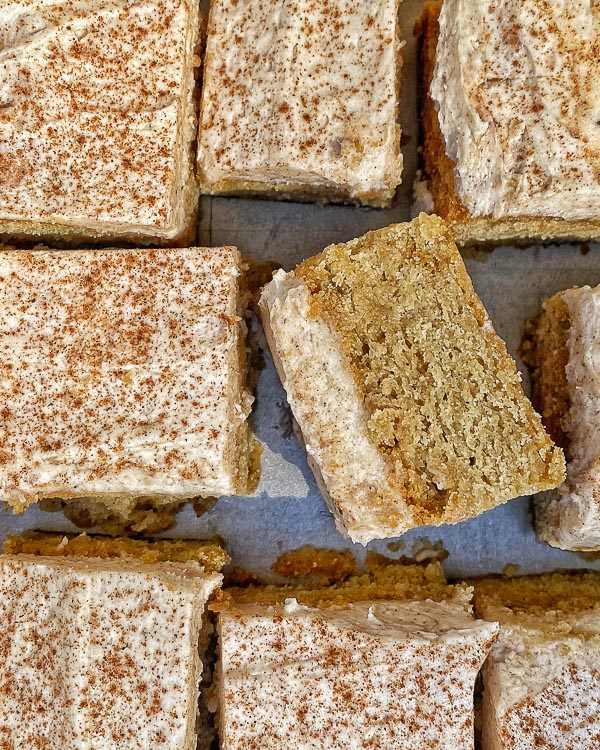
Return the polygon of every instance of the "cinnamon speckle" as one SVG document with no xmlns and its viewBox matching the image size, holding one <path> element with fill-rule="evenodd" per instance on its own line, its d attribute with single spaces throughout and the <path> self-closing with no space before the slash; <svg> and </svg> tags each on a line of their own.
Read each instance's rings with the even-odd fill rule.
<svg viewBox="0 0 600 750">
<path fill-rule="evenodd" d="M 37 0 L 7 1 L 0 16 L 0 38 L 2 42 L 2 66 L 0 77 L 0 218 L 42 222 L 51 233 L 50 221 L 89 232 L 125 233 L 134 229 L 156 237 L 172 237 L 183 230 L 192 182 L 190 142 L 193 125 L 194 43 L 198 25 L 198 10 L 187 0 L 144 0 L 134 3 L 123 0 L 82 4 L 73 2 L 48 3 Z"/>
<path fill-rule="evenodd" d="M 239 349 L 243 335 L 238 287 L 239 255 L 231 248 L 158 250 L 0 251 L 0 345 L 2 410 L 0 414 L 0 487 L 2 498 L 19 510 L 45 496 L 87 496 L 96 494 L 197 496 L 228 494 L 234 490 L 239 469 L 229 447 L 250 408 L 250 396 L 243 390 L 239 370 Z"/>
<path fill-rule="evenodd" d="M 53 748 L 116 747 L 138 750 L 184 747 L 190 724 L 194 726 L 201 666 L 198 656 L 197 630 L 207 596 L 218 582 L 218 576 L 205 576 L 198 565 L 173 563 L 124 566 L 122 561 L 20 556 L 3 556 L 0 562 L 0 615 L 3 624 L 0 634 L 0 749 L 5 750 L 20 748 Z"/>
<path fill-rule="evenodd" d="M 398 120 L 398 78 L 401 66 L 397 0 L 380 0 L 364 3 L 347 0 L 293 0 L 275 8 L 268 0 L 216 0 L 212 3 L 201 106 L 198 162 L 201 180 L 208 190 L 226 190 L 240 182 L 259 190 L 268 190 L 271 185 L 335 193 L 357 201 L 388 201 L 399 183 L 402 165 Z M 329 148 L 331 141 L 345 144 L 338 152 Z M 229 43 L 233 34 L 237 42 Z"/>
</svg>

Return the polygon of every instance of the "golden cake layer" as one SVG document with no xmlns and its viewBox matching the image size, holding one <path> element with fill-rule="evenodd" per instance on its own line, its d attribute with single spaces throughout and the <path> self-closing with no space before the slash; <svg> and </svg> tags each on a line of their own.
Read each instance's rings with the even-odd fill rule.
<svg viewBox="0 0 600 750">
<path fill-rule="evenodd" d="M 555 487 L 564 479 L 564 457 L 544 432 L 539 418 L 524 395 L 515 364 L 492 325 L 473 287 L 448 229 L 440 218 L 423 214 L 411 223 L 393 225 L 344 244 L 332 245 L 287 274 L 280 270 L 263 291 L 261 302 L 265 331 L 293 413 L 303 434 L 310 461 L 339 528 L 363 544 L 375 538 L 394 537 L 414 526 L 460 522 L 515 497 Z"/>
<path fill-rule="evenodd" d="M 49 557 L 53 556 L 135 560 L 144 564 L 151 564 L 163 562 L 175 562 L 179 563 L 196 562 L 208 573 L 219 572 L 229 561 L 229 557 L 219 545 L 213 542 L 197 540 L 154 539 L 148 540 L 82 534 L 65 534 L 50 532 L 29 531 L 19 535 L 9 534 L 3 545 L 3 553 L 10 555 L 23 554 L 33 556 Z"/>
<path fill-rule="evenodd" d="M 424 599 L 435 601 L 448 601 L 468 607 L 471 600 L 472 590 L 465 584 L 448 585 L 441 564 L 436 560 L 423 565 L 392 561 L 374 553 L 368 553 L 364 571 L 336 581 L 334 586 L 317 582 L 308 584 L 306 580 L 292 581 L 288 584 L 271 585 L 230 586 L 224 591 L 234 604 L 255 604 L 263 606 L 282 604 L 289 598 L 294 598 L 299 604 L 311 607 L 323 608 L 363 601 L 377 601 L 382 600 L 405 601 Z"/>
</svg>

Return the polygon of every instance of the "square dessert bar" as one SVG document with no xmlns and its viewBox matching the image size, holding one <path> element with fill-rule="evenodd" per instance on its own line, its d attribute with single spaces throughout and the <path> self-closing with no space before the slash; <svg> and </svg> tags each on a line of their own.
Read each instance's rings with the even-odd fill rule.
<svg viewBox="0 0 600 750">
<path fill-rule="evenodd" d="M 82 747 L 140 749 L 196 750 L 199 689 L 203 667 L 198 649 L 203 642 L 203 620 L 208 599 L 217 591 L 222 579 L 219 571 L 227 556 L 216 546 L 199 555 L 194 542 L 186 553 L 185 543 L 179 542 L 172 561 L 165 541 L 155 553 L 151 542 L 108 541 L 98 557 L 98 544 L 86 549 L 86 537 L 77 541 L 55 537 L 10 540 L 9 544 L 17 553 L 0 555 L 0 651 L 2 666 L 0 677 L 0 742 L 1 748 L 56 748 L 76 750 Z M 41 556 L 35 546 L 44 547 Z"/>
<path fill-rule="evenodd" d="M 357 542 L 396 536 L 415 526 L 455 523 L 475 516 L 510 499 L 557 486 L 564 479 L 564 457 L 545 433 L 539 418 L 522 391 L 518 372 L 474 291 L 463 262 L 442 219 L 424 214 L 410 223 L 393 225 L 344 244 L 332 245 L 288 274 L 280 270 L 262 292 L 261 303 L 264 323 L 274 359 L 305 442 L 310 461 L 339 528 Z"/>
<path fill-rule="evenodd" d="M 416 32 L 420 39 L 423 98 L 422 105 L 422 137 L 426 186 L 418 184 L 417 199 L 427 200 L 428 210 L 446 219 L 458 244 L 527 242 L 556 239 L 600 240 L 600 128 L 597 103 L 600 86 L 600 19 L 596 3 L 565 3 L 560 0 L 511 0 L 501 3 L 491 0 L 444 0 L 440 2 L 427 2 Z"/>
<path fill-rule="evenodd" d="M 500 622 L 500 633 L 483 668 L 484 695 L 483 708 L 483 750 L 570 750 L 600 747 L 600 691 L 598 685 L 600 670 L 600 573 L 561 573 L 510 579 L 492 578 L 475 581 L 475 608 L 477 616 Z"/>
<path fill-rule="evenodd" d="M 598 364 L 600 353 L 598 330 L 599 322 L 600 288 L 582 287 L 559 292 L 544 302 L 540 316 L 528 324 L 523 345 L 523 357 L 532 369 L 533 397 L 551 437 L 565 450 L 567 458 L 567 480 L 556 491 L 545 493 L 536 499 L 536 526 L 539 537 L 557 548 L 579 550 L 600 550 L 600 446 L 598 442 L 600 431 L 600 385 L 598 381 Z"/>
<path fill-rule="evenodd" d="M 2 393 L 0 416 L 0 498 L 19 512 L 44 498 L 87 499 L 126 517 L 139 500 L 162 504 L 197 496 L 241 495 L 248 489 L 252 445 L 246 420 L 252 400 L 244 385 L 245 365 L 245 294 L 240 288 L 241 260 L 235 248 L 223 248 L 0 251 L 0 362 Z"/>
<path fill-rule="evenodd" d="M 398 115 L 401 64 L 398 13 L 399 0 L 375 0 L 365 3 L 348 0 L 294 0 L 275 6 L 263 0 L 212 0 L 203 75 L 198 152 L 198 170 L 202 192 L 214 194 L 252 194 L 287 199 L 344 202 L 375 206 L 389 205 L 401 180 L 402 161 Z"/>
<path fill-rule="evenodd" d="M 294 590 L 294 586 L 257 588 L 242 593 L 243 604 L 232 590 L 233 605 L 218 614 L 217 626 L 220 642 L 216 687 L 219 699 L 219 733 L 222 750 L 278 749 L 282 747 L 344 749 L 351 748 L 471 750 L 473 746 L 473 688 L 480 667 L 496 636 L 497 625 L 474 620 L 469 610 L 470 589 L 444 586 L 440 566 L 431 565 L 432 571 L 415 574 L 415 566 L 394 566 L 397 588 L 389 590 L 390 574 L 381 577 L 381 591 L 376 576 L 357 577 L 344 585 L 311 591 Z M 407 585 L 403 592 L 399 583 L 405 570 Z M 415 585 L 421 575 L 421 586 Z"/>
<path fill-rule="evenodd" d="M 195 69 L 197 65 L 200 30 L 199 3 L 192 0 L 99 0 L 93 3 L 3 1 L 0 17 L 1 54 L 0 87 L 0 237 L 88 242 L 95 240 L 166 244 L 194 244 L 198 194 L 193 171 L 196 133 Z"/>
</svg>

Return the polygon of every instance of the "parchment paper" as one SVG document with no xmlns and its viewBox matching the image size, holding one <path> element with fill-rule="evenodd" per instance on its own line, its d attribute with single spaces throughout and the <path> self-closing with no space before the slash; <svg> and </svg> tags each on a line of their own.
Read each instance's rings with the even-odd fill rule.
<svg viewBox="0 0 600 750">
<path fill-rule="evenodd" d="M 319 547 L 351 548 L 361 560 L 366 551 L 338 534 L 306 462 L 304 451 L 294 436 L 285 396 L 267 351 L 266 366 L 259 377 L 253 420 L 257 436 L 264 444 L 261 481 L 258 491 L 249 498 L 221 498 L 212 510 L 198 518 L 189 505 L 179 514 L 176 525 L 162 536 L 207 538 L 217 534 L 223 537 L 234 564 L 268 577 L 271 563 L 284 551 L 309 544 Z M 405 41 L 402 98 L 403 145 L 405 170 L 397 206 L 387 211 L 222 198 L 202 198 L 199 241 L 204 245 L 234 244 L 252 258 L 276 261 L 287 269 L 333 242 L 346 241 L 372 229 L 409 218 L 417 156 L 415 45 L 411 31 L 422 7 L 422 0 L 408 0 L 402 5 L 401 18 Z M 504 248 L 465 257 L 466 266 L 500 336 L 505 339 L 509 350 L 515 357 L 525 320 L 537 313 L 544 297 L 575 284 L 600 284 L 600 247 L 562 245 L 522 249 Z M 368 546 L 389 555 L 410 554 L 414 544 L 425 537 L 434 542 L 440 540 L 450 554 L 444 566 L 449 576 L 463 576 L 502 571 L 507 564 L 518 564 L 520 572 L 548 571 L 557 568 L 600 567 L 600 562 L 590 562 L 577 554 L 559 551 L 535 541 L 530 515 L 530 498 L 520 498 L 475 519 L 455 526 L 419 528 L 404 535 L 398 544 L 385 540 Z M 0 510 L 0 541 L 9 533 L 34 528 L 61 531 L 76 530 L 60 513 L 45 513 L 33 506 L 22 517 Z M 528 375 L 520 362 L 526 393 L 529 389 Z"/>
</svg>

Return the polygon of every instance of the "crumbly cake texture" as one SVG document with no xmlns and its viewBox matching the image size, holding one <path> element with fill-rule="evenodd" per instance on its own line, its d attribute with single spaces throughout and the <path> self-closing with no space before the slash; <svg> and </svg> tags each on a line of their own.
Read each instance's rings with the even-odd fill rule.
<svg viewBox="0 0 600 750">
<path fill-rule="evenodd" d="M 157 249 L 57 251 L 42 249 L 30 251 L 0 251 L 0 358 L 2 362 L 3 401 L 0 416 L 0 486 L 2 499 L 18 512 L 44 498 L 97 498 L 103 509 L 109 500 L 121 512 L 141 500 L 167 504 L 190 497 L 242 494 L 248 489 L 250 456 L 253 446 L 246 420 L 252 400 L 244 385 L 245 353 L 244 295 L 240 291 L 241 258 L 234 248 Z"/>
<path fill-rule="evenodd" d="M 46 512 L 61 512 L 75 525 L 83 529 L 96 528 L 104 533 L 116 536 L 123 535 L 155 534 L 166 530 L 173 526 L 176 516 L 186 504 L 186 500 L 170 500 L 163 495 L 156 498 L 140 497 L 109 497 L 79 498 L 64 500 L 56 498 L 41 499 L 38 506 Z M 193 498 L 192 503 L 194 504 L 202 498 Z"/>
<path fill-rule="evenodd" d="M 473 581 L 475 588 L 474 602 L 477 616 L 501 622 L 500 635 L 484 666 L 483 750 L 571 750 L 575 748 L 600 746 L 600 693 L 597 686 L 600 673 L 600 575 L 596 572 L 554 574 L 507 579 L 496 577 Z"/>
<path fill-rule="evenodd" d="M 250 194 L 289 199 L 346 202 L 375 206 L 389 205 L 401 180 L 402 160 L 398 111 L 401 65 L 398 13 L 399 0 L 380 0 L 361 4 L 350 0 L 292 0 L 275 9 L 265 0 L 216 0 L 211 3 L 203 74 L 198 153 L 198 171 L 202 191 L 214 194 Z"/>
<path fill-rule="evenodd" d="M 507 608 L 516 614 L 543 615 L 550 612 L 560 612 L 564 614 L 575 614 L 587 611 L 592 611 L 600 605 L 600 573 L 596 571 L 561 571 L 549 574 L 510 577 L 498 576 L 471 579 L 466 583 L 473 586 L 473 601 L 476 615 L 483 618 L 487 609 L 496 606 L 501 606 Z"/>
<path fill-rule="evenodd" d="M 445 0 L 442 66 L 437 55 L 442 2 L 427 2 L 415 32 L 419 39 L 422 76 L 422 138 L 425 175 L 435 212 L 446 220 L 457 242 L 462 245 L 485 243 L 523 243 L 556 239 L 591 240 L 600 239 L 600 222 L 597 217 L 600 204 L 598 126 L 594 115 L 600 39 L 600 11 L 594 4 L 565 5 L 554 0 L 545 4 L 532 0 L 509 3 L 508 8 L 491 0 Z M 486 209 L 480 215 L 467 208 L 461 189 L 477 181 L 471 195 L 475 203 L 499 194 L 496 211 Z M 430 95 L 434 74 L 438 75 L 436 102 Z M 440 127 L 441 108 L 449 135 L 446 139 Z M 468 43 L 470 33 L 486 43 Z M 453 84 L 459 80 L 466 80 L 464 91 Z M 552 73 L 546 76 L 539 72 L 551 65 Z M 575 205 L 581 206 L 577 215 L 569 215 Z M 552 203 L 559 202 L 563 209 L 561 215 Z"/>
<path fill-rule="evenodd" d="M 299 579 L 327 583 L 345 580 L 358 573 L 358 563 L 351 550 L 319 549 L 308 545 L 300 548 L 283 552 L 271 566 L 271 570 L 275 573 L 289 579 Z"/>
<path fill-rule="evenodd" d="M 534 400 L 550 432 L 565 450 L 568 462 L 566 482 L 553 492 L 545 493 L 536 499 L 536 527 L 539 538 L 557 547 L 582 551 L 600 549 L 600 444 L 597 437 L 600 429 L 600 388 L 597 382 L 598 363 L 600 356 L 600 341 L 598 335 L 598 322 L 600 318 L 600 288 L 582 287 L 560 292 L 544 302 L 540 316 L 528 324 L 522 348 L 525 360 L 531 368 Z"/>
<path fill-rule="evenodd" d="M 532 392 L 532 400 L 541 417 L 546 428 L 553 440 L 568 453 L 568 439 L 563 426 L 563 420 L 569 408 L 568 387 L 566 375 L 566 367 L 568 363 L 568 341 L 570 325 L 569 312 L 561 292 L 543 301 L 541 314 L 536 318 L 527 322 L 521 349 L 522 358 L 531 370 Z"/>
<path fill-rule="evenodd" d="M 265 329 L 291 407 L 305 440 L 309 458 L 339 527 L 357 542 L 396 536 L 414 526 L 460 522 L 515 497 L 558 486 L 564 477 L 564 457 L 544 432 L 539 417 L 523 394 L 515 364 L 492 326 L 466 272 L 464 265 L 443 221 L 423 214 L 411 223 L 393 225 L 342 245 L 333 245 L 287 274 L 279 272 L 264 290 L 261 301 Z"/>
<path fill-rule="evenodd" d="M 8 555 L 25 554 L 31 556 L 54 557 L 54 556 L 111 559 L 115 558 L 133 560 L 148 565 L 165 562 L 185 563 L 190 562 L 198 563 L 206 573 L 218 573 L 230 560 L 224 550 L 216 542 L 195 540 L 155 539 L 150 540 L 82 534 L 76 535 L 34 531 L 30 531 L 19 535 L 9 535 L 3 545 L 3 552 Z"/>
<path fill-rule="evenodd" d="M 0 22 L 3 66 L 0 76 L 0 167 L 3 177 L 0 187 L 0 236 L 22 239 L 89 242 L 93 240 L 186 245 L 195 242 L 198 191 L 193 172 L 196 132 L 195 70 L 199 64 L 200 25 L 199 4 L 190 0 L 146 0 L 134 3 L 118 0 L 74 4 L 65 0 L 52 3 L 30 0 L 25 3 L 6 0 Z"/>
<path fill-rule="evenodd" d="M 126 559 L 94 559 L 17 555 L 0 555 L 0 615 L 3 625 L 0 635 L 0 653 L 3 667 L 0 681 L 0 748 L 58 747 L 71 750 L 93 747 L 116 747 L 133 750 L 150 747 L 195 750 L 199 687 L 202 669 L 198 648 L 203 611 L 210 594 L 220 585 L 221 575 L 205 572 L 197 562 L 155 562 L 149 565 Z"/>
<path fill-rule="evenodd" d="M 283 745 L 298 748 L 379 748 L 411 750 L 434 747 L 444 750 L 470 750 L 473 746 L 473 692 L 476 675 L 496 635 L 497 625 L 474 620 L 460 605 L 428 601 L 418 602 L 367 601 L 323 610 L 307 608 L 290 599 L 282 606 L 239 605 L 218 614 L 218 631 L 220 647 L 218 674 L 220 746 L 226 750 L 276 749 Z"/>
<path fill-rule="evenodd" d="M 429 600 L 437 602 L 445 601 L 462 606 L 465 610 L 469 610 L 473 590 L 467 585 L 460 583 L 448 585 L 440 561 L 435 561 L 421 565 L 392 560 L 371 551 L 367 555 L 365 570 L 349 577 L 344 576 L 336 579 L 334 585 L 325 585 L 325 581 L 307 582 L 304 576 L 285 585 L 269 585 L 231 586 L 226 589 L 226 596 L 233 603 L 243 605 L 248 604 L 266 606 L 285 604 L 286 599 L 294 598 L 301 605 L 320 609 L 364 601 L 378 601 L 385 600 L 396 601 Z"/>
</svg>

